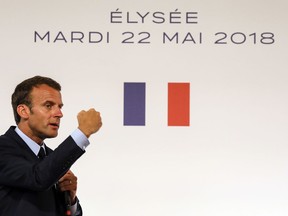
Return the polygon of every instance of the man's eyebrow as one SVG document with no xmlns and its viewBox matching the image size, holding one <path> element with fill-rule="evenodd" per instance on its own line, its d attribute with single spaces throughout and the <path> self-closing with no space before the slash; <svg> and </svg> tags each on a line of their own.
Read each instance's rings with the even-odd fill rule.
<svg viewBox="0 0 288 216">
<path fill-rule="evenodd" d="M 54 105 L 57 104 L 57 103 L 51 100 L 47 100 L 42 103 L 45 104 L 49 103 Z M 62 103 L 58 105 L 60 106 L 58 107 L 62 107 L 65 105 Z"/>
</svg>

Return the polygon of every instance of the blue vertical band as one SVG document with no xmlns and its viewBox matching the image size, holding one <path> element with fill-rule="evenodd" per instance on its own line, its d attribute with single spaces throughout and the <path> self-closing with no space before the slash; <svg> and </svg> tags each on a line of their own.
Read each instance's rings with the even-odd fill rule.
<svg viewBox="0 0 288 216">
<path fill-rule="evenodd" d="M 144 126 L 145 124 L 145 103 L 146 83 L 124 83 L 124 125 L 130 126 Z"/>
</svg>

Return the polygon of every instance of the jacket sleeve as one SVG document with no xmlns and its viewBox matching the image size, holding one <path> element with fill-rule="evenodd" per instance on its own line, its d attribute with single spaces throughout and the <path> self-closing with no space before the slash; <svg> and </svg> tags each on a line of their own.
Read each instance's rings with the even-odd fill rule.
<svg viewBox="0 0 288 216">
<path fill-rule="evenodd" d="M 47 157 L 41 161 L 34 155 L 34 158 L 30 152 L 26 152 L 21 148 L 16 145 L 14 145 L 10 142 L 15 142 L 11 139 L 1 137 L 0 142 L 0 185 L 8 186 L 32 190 L 33 191 L 41 191 L 46 190 L 56 183 L 60 177 L 64 175 L 69 169 L 73 164 L 84 152 L 81 148 L 79 148 L 72 138 L 70 135 L 66 140 L 62 143 L 51 153 Z"/>
</svg>

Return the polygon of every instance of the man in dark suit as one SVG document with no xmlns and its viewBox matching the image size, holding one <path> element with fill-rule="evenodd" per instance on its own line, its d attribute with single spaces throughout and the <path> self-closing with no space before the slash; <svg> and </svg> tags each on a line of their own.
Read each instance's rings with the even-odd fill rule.
<svg viewBox="0 0 288 216">
<path fill-rule="evenodd" d="M 11 126 L 5 134 L 0 137 L 0 216 L 52 216 L 73 215 L 78 216 L 82 215 L 82 210 L 76 195 L 77 187 L 77 177 L 71 172 L 70 168 L 75 161 L 84 154 L 86 148 L 89 144 L 88 138 L 99 130 L 102 125 L 100 114 L 94 108 L 87 111 L 81 111 L 78 115 L 78 128 L 63 142 L 53 151 L 45 145 L 43 141 L 47 138 L 57 137 L 60 124 L 60 120 L 63 116 L 61 109 L 63 105 L 61 97 L 61 86 L 56 81 L 46 77 L 36 76 L 29 79 L 25 80 L 16 87 L 12 97 L 12 106 L 17 127 Z"/>
</svg>

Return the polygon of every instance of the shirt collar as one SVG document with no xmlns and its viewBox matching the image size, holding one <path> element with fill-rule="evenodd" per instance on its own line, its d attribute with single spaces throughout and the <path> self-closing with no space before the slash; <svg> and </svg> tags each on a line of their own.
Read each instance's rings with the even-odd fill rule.
<svg viewBox="0 0 288 216">
<path fill-rule="evenodd" d="M 41 146 L 34 141 L 26 135 L 17 127 L 16 126 L 15 131 L 24 141 L 27 145 L 32 151 L 37 157 L 39 151 L 40 151 Z M 44 143 L 42 146 L 44 147 Z M 44 150 L 45 152 L 45 147 Z"/>
</svg>

